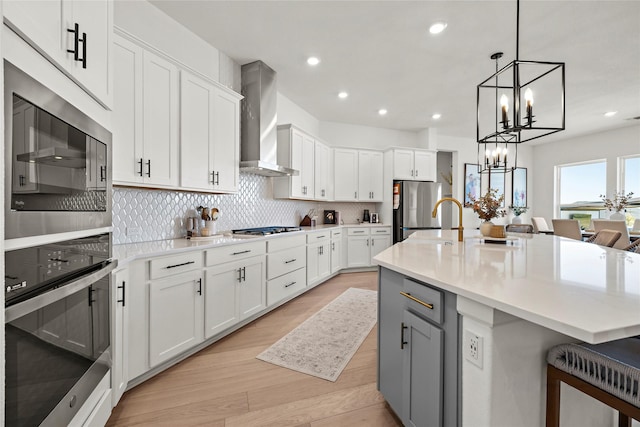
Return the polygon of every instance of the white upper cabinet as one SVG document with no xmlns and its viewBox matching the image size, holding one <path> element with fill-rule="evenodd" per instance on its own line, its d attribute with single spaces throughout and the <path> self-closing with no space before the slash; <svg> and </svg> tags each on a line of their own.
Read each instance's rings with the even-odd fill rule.
<svg viewBox="0 0 640 427">
<path fill-rule="evenodd" d="M 333 149 L 334 173 L 334 200 L 339 201 L 358 201 L 358 151 L 354 149 L 340 148 Z"/>
<path fill-rule="evenodd" d="M 315 180 L 314 178 L 315 198 L 317 200 L 328 200 L 329 196 L 330 164 L 329 166 L 330 156 L 330 148 L 316 139 L 314 147 L 315 149 L 314 153 L 315 159 L 314 168 Z"/>
<path fill-rule="evenodd" d="M 95 99 L 105 107 L 111 108 L 113 100 L 113 92 L 110 60 L 113 25 L 113 0 L 64 0 L 28 1 L 11 0 L 3 2 L 3 11 L 5 22 L 23 38 L 73 80 Z"/>
<path fill-rule="evenodd" d="M 428 181 L 436 181 L 436 155 L 435 151 L 414 149 L 392 149 L 393 175 L 393 179 L 405 180 Z"/>
<path fill-rule="evenodd" d="M 182 188 L 220 192 L 236 192 L 238 188 L 239 160 L 239 95 L 228 93 L 212 83 L 185 71 L 181 71 L 180 149 L 181 153 L 180 183 Z"/>
<path fill-rule="evenodd" d="M 375 202 L 381 202 L 383 199 L 383 167 L 384 161 L 382 152 L 360 150 L 358 153 L 358 193 L 360 201 Z"/>
<path fill-rule="evenodd" d="M 315 139 L 311 136 L 291 125 L 280 125 L 277 132 L 278 138 L 278 143 L 277 156 L 279 165 L 291 168 L 299 171 L 299 175 L 288 177 L 276 177 L 273 182 L 274 188 L 274 197 L 279 198 L 283 198 L 304 199 L 313 200 L 315 196 L 314 178 L 315 162 Z"/>
<path fill-rule="evenodd" d="M 115 184 L 151 186 L 165 188 L 175 188 L 178 184 L 178 69 L 174 64 L 117 35 L 114 45 L 115 68 L 113 127 L 113 180 Z"/>
</svg>

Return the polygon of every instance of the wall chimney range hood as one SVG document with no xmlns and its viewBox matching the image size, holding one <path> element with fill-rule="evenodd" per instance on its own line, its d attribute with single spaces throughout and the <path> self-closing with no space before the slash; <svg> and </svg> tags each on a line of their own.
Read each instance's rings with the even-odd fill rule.
<svg viewBox="0 0 640 427">
<path fill-rule="evenodd" d="M 272 177 L 298 175 L 298 171 L 277 164 L 277 83 L 275 71 L 260 60 L 241 66 L 242 87 L 241 91 L 244 98 L 241 104 L 241 152 L 240 171 L 250 173 Z"/>
</svg>

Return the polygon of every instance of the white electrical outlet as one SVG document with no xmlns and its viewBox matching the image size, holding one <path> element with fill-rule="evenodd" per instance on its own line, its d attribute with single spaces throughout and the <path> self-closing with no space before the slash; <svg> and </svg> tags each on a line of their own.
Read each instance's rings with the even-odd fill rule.
<svg viewBox="0 0 640 427">
<path fill-rule="evenodd" d="M 138 235 L 141 233 L 141 229 L 137 227 L 127 227 L 126 230 L 126 235 L 129 236 L 133 236 Z"/>
<path fill-rule="evenodd" d="M 465 359 L 469 361 L 480 368 L 482 368 L 483 364 L 483 337 L 480 336 L 468 330 L 464 330 L 464 335 L 463 350 Z"/>
</svg>

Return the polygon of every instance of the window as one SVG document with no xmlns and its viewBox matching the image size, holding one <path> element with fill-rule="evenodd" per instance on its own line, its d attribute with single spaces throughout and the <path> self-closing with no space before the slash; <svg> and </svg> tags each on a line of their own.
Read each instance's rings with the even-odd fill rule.
<svg viewBox="0 0 640 427">
<path fill-rule="evenodd" d="M 557 201 L 560 213 L 560 218 L 578 219 L 582 228 L 588 228 L 592 218 L 601 218 L 600 213 L 603 209 L 601 195 L 606 193 L 606 160 L 598 160 L 591 162 L 557 166 L 557 176 L 558 180 Z"/>
<path fill-rule="evenodd" d="M 620 166 L 620 191 L 622 191 L 626 194 L 630 192 L 634 193 L 630 202 L 631 202 L 626 210 L 626 218 L 629 226 L 633 226 L 635 220 L 640 218 L 640 155 L 624 157 L 622 157 L 619 162 Z"/>
</svg>

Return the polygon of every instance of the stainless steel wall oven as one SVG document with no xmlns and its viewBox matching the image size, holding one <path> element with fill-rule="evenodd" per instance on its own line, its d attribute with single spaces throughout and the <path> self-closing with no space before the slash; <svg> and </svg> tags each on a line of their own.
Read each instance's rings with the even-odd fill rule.
<svg viewBox="0 0 640 427">
<path fill-rule="evenodd" d="M 111 133 L 53 92 L 5 60 L 4 65 L 5 89 L 5 256 L 5 375 L 5 425 L 35 426 L 40 425 L 68 425 L 94 391 L 102 389 L 111 367 L 110 324 L 110 279 L 116 263 L 112 258 L 111 208 Z"/>
<path fill-rule="evenodd" d="M 94 229 L 111 226 L 111 133 L 53 92 L 10 63 L 4 60 L 5 95 L 5 238 L 10 239 L 73 231 Z"/>
</svg>

